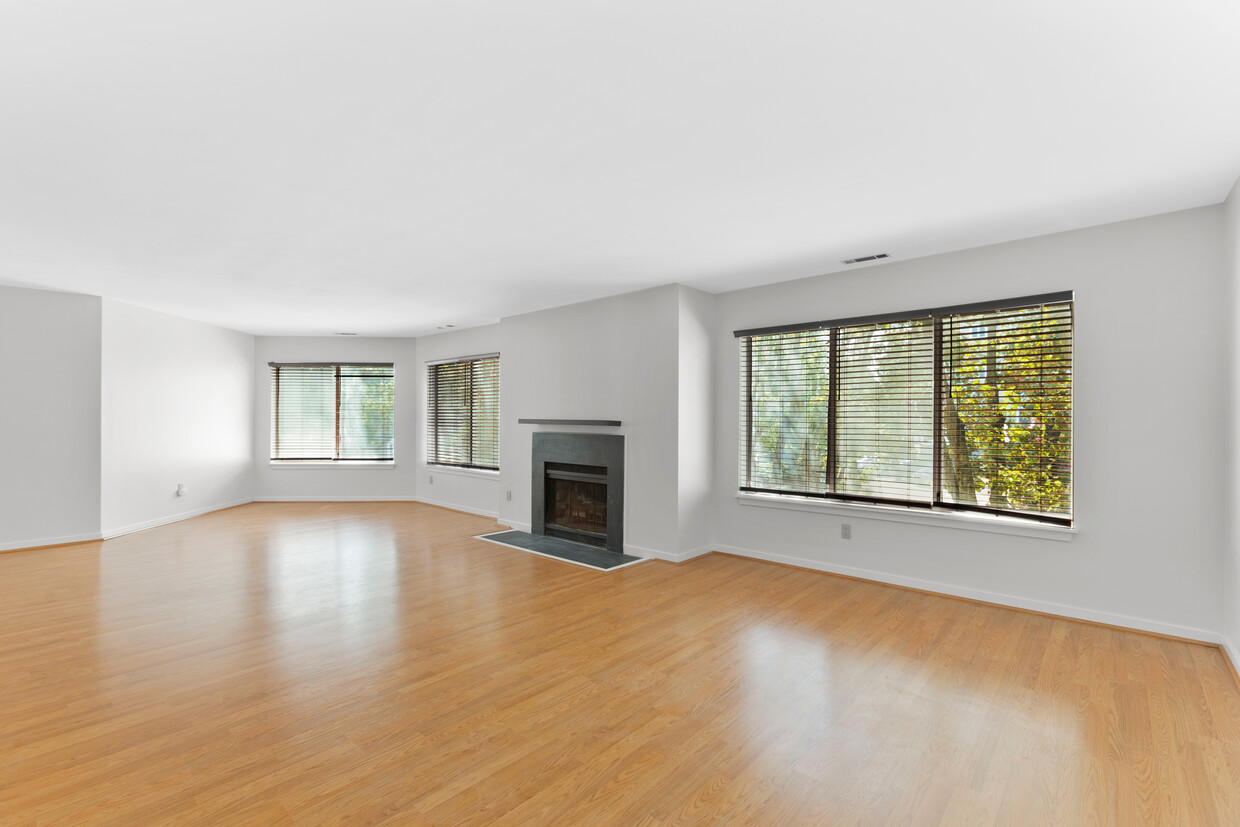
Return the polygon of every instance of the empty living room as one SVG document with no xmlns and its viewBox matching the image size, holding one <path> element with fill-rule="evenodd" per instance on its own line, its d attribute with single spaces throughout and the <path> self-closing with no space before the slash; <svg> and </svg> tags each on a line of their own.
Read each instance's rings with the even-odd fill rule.
<svg viewBox="0 0 1240 827">
<path fill-rule="evenodd" d="M 8 364 L 0 411 L 0 825 L 1240 825 L 1240 105 L 1240 5 L 1212 1 L 1014 4 L 866 2 L 509 3 L 62 0 L 0 7 L 0 350 Z"/>
</svg>

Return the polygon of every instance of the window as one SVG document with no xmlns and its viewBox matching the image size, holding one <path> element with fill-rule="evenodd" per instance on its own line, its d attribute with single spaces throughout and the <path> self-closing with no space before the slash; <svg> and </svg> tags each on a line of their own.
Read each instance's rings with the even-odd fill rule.
<svg viewBox="0 0 1240 827">
<path fill-rule="evenodd" d="M 740 490 L 860 502 L 1011 515 L 1054 524 L 1071 525 L 1072 433 L 1072 294 L 1068 292 L 955 307 L 736 332 L 741 350 Z"/>
<path fill-rule="evenodd" d="M 428 365 L 428 417 L 427 462 L 432 464 L 489 470 L 499 470 L 499 359 L 498 354 L 460 359 Z"/>
<path fill-rule="evenodd" d="M 271 461 L 320 461 L 380 462 L 393 460 L 394 369 L 392 364 L 371 364 L 269 363 L 271 370 L 272 419 Z"/>
</svg>

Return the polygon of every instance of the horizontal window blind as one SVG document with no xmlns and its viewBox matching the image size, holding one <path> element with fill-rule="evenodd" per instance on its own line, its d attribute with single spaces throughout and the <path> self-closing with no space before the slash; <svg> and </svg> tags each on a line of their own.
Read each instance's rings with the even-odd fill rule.
<svg viewBox="0 0 1240 827">
<path fill-rule="evenodd" d="M 933 483 L 933 352 L 933 325 L 923 320 L 837 328 L 840 354 L 836 381 L 839 389 L 834 490 L 837 494 L 861 496 L 880 501 L 930 501 Z"/>
<path fill-rule="evenodd" d="M 807 493 L 824 493 L 830 490 L 827 477 L 830 355 L 830 331 L 804 331 L 782 335 L 753 337 L 741 340 L 746 353 L 742 384 L 743 420 L 748 419 L 749 425 L 741 434 L 742 477 L 746 480 L 745 487 L 754 490 L 794 490 Z"/>
<path fill-rule="evenodd" d="M 1072 305 L 1054 305 L 949 317 L 943 320 L 942 384 L 943 500 L 964 508 L 1068 517 L 1071 513 L 1072 450 Z"/>
<path fill-rule="evenodd" d="M 1071 524 L 1071 413 L 1072 307 L 1070 292 L 953 308 L 938 315 L 920 310 L 903 319 L 892 313 L 847 324 L 814 323 L 738 333 L 741 349 L 740 489 L 744 490 L 956 510 L 977 510 L 1063 524 Z"/>
<path fill-rule="evenodd" d="M 391 461 L 394 457 L 394 369 L 392 364 L 296 364 L 270 363 L 272 404 L 271 459 L 283 461 Z"/>
<path fill-rule="evenodd" d="M 499 356 L 484 356 L 428 365 L 428 463 L 489 470 L 499 470 Z"/>
</svg>

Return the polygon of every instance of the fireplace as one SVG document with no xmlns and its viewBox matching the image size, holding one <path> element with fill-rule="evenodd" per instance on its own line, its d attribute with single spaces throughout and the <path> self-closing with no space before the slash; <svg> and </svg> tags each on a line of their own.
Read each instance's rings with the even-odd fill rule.
<svg viewBox="0 0 1240 827">
<path fill-rule="evenodd" d="M 623 508 L 624 436 L 614 435 L 539 432 L 533 434 L 532 473 L 532 533 L 558 537 L 623 553 Z"/>
<path fill-rule="evenodd" d="M 607 476 L 605 467 L 549 462 L 545 466 L 544 529 L 546 534 L 606 548 L 608 515 L 607 502 Z"/>
</svg>

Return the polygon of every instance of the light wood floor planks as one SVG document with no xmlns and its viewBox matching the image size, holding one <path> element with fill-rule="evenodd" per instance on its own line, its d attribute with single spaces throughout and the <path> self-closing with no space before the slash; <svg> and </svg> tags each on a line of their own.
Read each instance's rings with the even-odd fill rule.
<svg viewBox="0 0 1240 827">
<path fill-rule="evenodd" d="M 491 521 L 420 504 L 253 504 L 104 542 L 0 554 L 0 824 L 231 825 L 323 824 L 648 825 L 676 824 L 1240 825 L 1240 693 L 1217 649 L 716 554 L 677 566 L 653 561 L 605 574 L 470 539 L 497 526 Z"/>
</svg>

